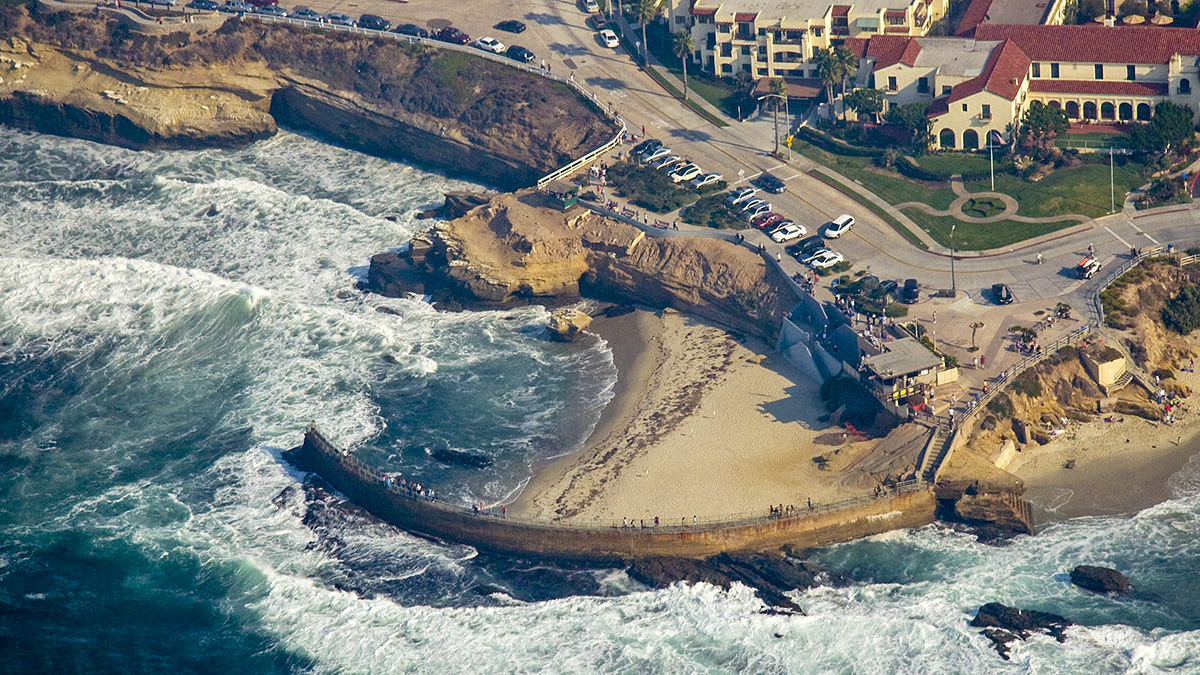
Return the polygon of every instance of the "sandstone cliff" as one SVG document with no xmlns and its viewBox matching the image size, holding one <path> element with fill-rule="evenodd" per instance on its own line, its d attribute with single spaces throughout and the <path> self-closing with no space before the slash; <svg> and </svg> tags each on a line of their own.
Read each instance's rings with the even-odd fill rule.
<svg viewBox="0 0 1200 675">
<path fill-rule="evenodd" d="M 579 206 L 563 212 L 551 206 L 539 192 L 503 194 L 459 219 L 442 224 L 413 238 L 406 260 L 394 254 L 381 254 L 372 259 L 368 288 L 387 294 L 438 288 L 450 291 L 455 297 L 491 305 L 504 305 L 516 302 L 572 300 L 583 294 L 673 308 L 715 320 L 735 329 L 758 335 L 771 335 L 796 299 L 761 257 L 745 248 L 717 239 L 695 237 L 653 238 L 632 226 L 603 217 Z"/>
<path fill-rule="evenodd" d="M 0 123 L 136 148 L 218 147 L 245 143 L 275 133 L 276 123 L 315 131 L 363 152 L 399 158 L 510 189 L 521 187 L 610 139 L 616 127 L 569 87 L 478 56 L 380 39 L 281 25 L 266 25 L 232 18 L 217 28 L 197 25 L 165 35 L 139 34 L 103 15 L 0 6 Z"/>
</svg>

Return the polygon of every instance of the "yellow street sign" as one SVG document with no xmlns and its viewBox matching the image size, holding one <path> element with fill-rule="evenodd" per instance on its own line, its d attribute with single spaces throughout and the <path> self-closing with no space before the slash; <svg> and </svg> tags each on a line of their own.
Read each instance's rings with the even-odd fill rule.
<svg viewBox="0 0 1200 675">
<path fill-rule="evenodd" d="M 793 141 L 793 137 L 792 135 L 788 135 L 785 140 L 785 144 L 790 148 L 792 145 Z"/>
</svg>

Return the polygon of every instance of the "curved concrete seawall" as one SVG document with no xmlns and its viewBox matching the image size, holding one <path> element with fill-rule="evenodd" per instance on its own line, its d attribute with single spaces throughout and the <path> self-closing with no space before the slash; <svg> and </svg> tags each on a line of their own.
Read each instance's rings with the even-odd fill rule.
<svg viewBox="0 0 1200 675">
<path fill-rule="evenodd" d="M 715 523 L 686 524 L 646 528 L 596 525 L 578 525 L 567 522 L 522 520 L 480 513 L 413 495 L 409 490 L 385 483 L 385 476 L 362 464 L 356 457 L 331 445 L 314 427 L 306 432 L 303 444 L 289 453 L 289 459 L 301 469 L 317 474 L 364 509 L 388 523 L 414 533 L 473 546 L 479 549 L 513 555 L 608 561 L 657 556 L 707 557 L 729 551 L 771 550 L 787 544 L 800 547 L 824 546 L 893 530 L 929 524 L 934 520 L 936 500 L 930 486 L 917 482 L 879 498 L 865 498 L 834 507 L 821 507 L 786 518 L 758 517 Z"/>
</svg>

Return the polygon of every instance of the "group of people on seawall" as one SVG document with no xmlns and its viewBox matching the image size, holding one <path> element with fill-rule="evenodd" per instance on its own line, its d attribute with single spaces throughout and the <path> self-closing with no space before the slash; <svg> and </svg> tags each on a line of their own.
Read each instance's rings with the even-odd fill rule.
<svg viewBox="0 0 1200 675">
<path fill-rule="evenodd" d="M 388 474 L 386 473 L 382 475 L 382 483 L 389 489 L 397 489 L 405 491 L 411 496 L 427 499 L 432 502 L 436 500 L 436 491 L 430 488 L 427 488 L 419 482 L 407 480 L 402 474 Z"/>
</svg>

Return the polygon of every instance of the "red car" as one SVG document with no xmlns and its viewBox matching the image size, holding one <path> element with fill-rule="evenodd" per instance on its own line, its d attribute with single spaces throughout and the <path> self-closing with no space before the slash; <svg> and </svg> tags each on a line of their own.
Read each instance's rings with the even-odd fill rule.
<svg viewBox="0 0 1200 675">
<path fill-rule="evenodd" d="M 769 212 L 753 219 L 751 223 L 754 227 L 765 230 L 784 220 L 785 216 L 776 212 Z"/>
<path fill-rule="evenodd" d="M 470 36 L 462 31 L 456 28 L 448 26 L 436 33 L 436 39 L 453 44 L 465 45 L 471 42 Z"/>
</svg>

